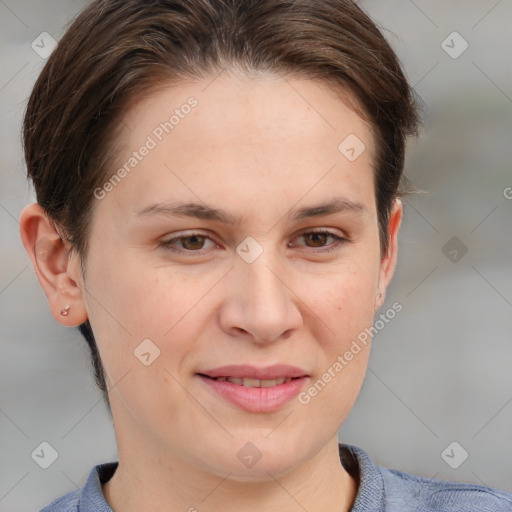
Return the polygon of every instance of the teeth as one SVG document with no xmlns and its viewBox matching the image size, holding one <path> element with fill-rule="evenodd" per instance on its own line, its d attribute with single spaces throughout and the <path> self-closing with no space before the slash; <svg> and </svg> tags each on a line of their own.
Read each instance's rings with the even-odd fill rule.
<svg viewBox="0 0 512 512">
<path fill-rule="evenodd" d="M 294 379 L 287 377 L 288 378 L 282 377 L 275 379 L 264 379 L 264 380 L 249 378 L 227 377 L 220 377 L 215 380 L 222 381 L 227 381 L 238 385 L 242 385 L 246 387 L 272 387 L 289 382 Z"/>
<path fill-rule="evenodd" d="M 243 380 L 242 384 L 246 387 L 261 387 L 261 381 L 257 379 L 248 378 L 244 378 L 241 380 Z"/>
</svg>

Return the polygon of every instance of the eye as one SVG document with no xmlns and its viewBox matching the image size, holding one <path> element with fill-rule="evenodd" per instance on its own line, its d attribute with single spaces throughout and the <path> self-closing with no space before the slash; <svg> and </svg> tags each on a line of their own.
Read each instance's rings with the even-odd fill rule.
<svg viewBox="0 0 512 512">
<path fill-rule="evenodd" d="M 193 256 L 202 256 L 207 251 L 204 247 L 206 241 L 211 241 L 215 247 L 217 244 L 208 236 L 197 232 L 192 232 L 158 242 L 158 246 L 177 253 Z M 316 230 L 301 233 L 296 239 L 304 238 L 306 240 L 310 240 L 315 245 L 307 246 L 315 250 L 312 252 L 328 252 L 339 248 L 350 241 L 346 238 L 343 238 L 328 230 Z M 329 237 L 335 240 L 331 247 L 324 248 L 325 244 Z"/>
<path fill-rule="evenodd" d="M 197 250 L 203 248 L 205 241 L 210 240 L 215 244 L 211 238 L 201 233 L 189 233 L 158 242 L 158 247 L 162 247 L 168 250 L 182 254 L 187 253 L 191 255 L 202 255 L 204 251 Z M 181 241 L 181 249 L 174 247 Z"/>
<path fill-rule="evenodd" d="M 301 233 L 297 238 L 298 239 L 303 238 L 312 241 L 315 245 L 307 247 L 317 248 L 320 247 L 320 249 L 312 252 L 328 252 L 339 248 L 350 241 L 346 238 L 341 237 L 330 231 L 326 230 L 317 230 L 315 231 L 309 231 Z M 335 242 L 331 247 L 323 248 L 326 241 L 329 237 L 333 238 Z"/>
</svg>

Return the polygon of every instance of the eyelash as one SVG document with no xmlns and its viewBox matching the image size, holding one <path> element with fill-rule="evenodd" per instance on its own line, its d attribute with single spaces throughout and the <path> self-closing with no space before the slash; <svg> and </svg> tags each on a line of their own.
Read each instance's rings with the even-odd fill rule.
<svg viewBox="0 0 512 512">
<path fill-rule="evenodd" d="M 163 240 L 158 243 L 158 247 L 177 253 L 195 256 L 200 256 L 204 255 L 205 251 L 195 251 L 183 249 L 179 250 L 172 247 L 173 243 L 180 240 L 194 237 L 195 236 L 203 237 L 213 241 L 209 236 L 196 232 L 192 232 L 192 233 L 172 238 L 167 240 Z M 346 238 L 341 237 L 328 230 L 320 230 L 316 231 L 305 231 L 299 234 L 296 238 L 300 238 L 301 236 L 313 234 L 324 234 L 332 237 L 337 241 L 333 246 L 326 249 L 322 248 L 318 249 L 312 248 L 314 253 L 326 253 L 338 249 L 350 241 Z"/>
</svg>

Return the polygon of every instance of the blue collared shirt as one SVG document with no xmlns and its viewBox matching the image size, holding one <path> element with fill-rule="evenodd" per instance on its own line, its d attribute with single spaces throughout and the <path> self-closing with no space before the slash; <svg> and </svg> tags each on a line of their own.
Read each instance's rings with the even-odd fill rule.
<svg viewBox="0 0 512 512">
<path fill-rule="evenodd" d="M 512 493 L 474 484 L 458 483 L 420 477 L 400 471 L 386 468 L 376 465 L 366 452 L 356 446 L 339 443 L 340 460 L 349 473 L 359 480 L 359 488 L 351 512 L 512 512 Z M 39 512 L 112 512 L 103 495 L 101 485 L 111 478 L 117 467 L 117 461 L 94 466 L 83 488 L 71 492 L 59 498 Z"/>
</svg>

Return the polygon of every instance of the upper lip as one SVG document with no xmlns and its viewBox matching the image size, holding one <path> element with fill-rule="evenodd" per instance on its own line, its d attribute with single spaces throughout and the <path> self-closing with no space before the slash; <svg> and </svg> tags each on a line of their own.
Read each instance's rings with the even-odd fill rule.
<svg viewBox="0 0 512 512">
<path fill-rule="evenodd" d="M 284 364 L 277 364 L 259 368 L 249 365 L 243 364 L 245 365 L 228 365 L 198 372 L 200 374 L 206 375 L 213 378 L 220 377 L 228 377 L 249 378 L 263 380 L 270 380 L 282 377 L 289 378 L 308 376 L 307 372 L 300 368 Z"/>
</svg>

